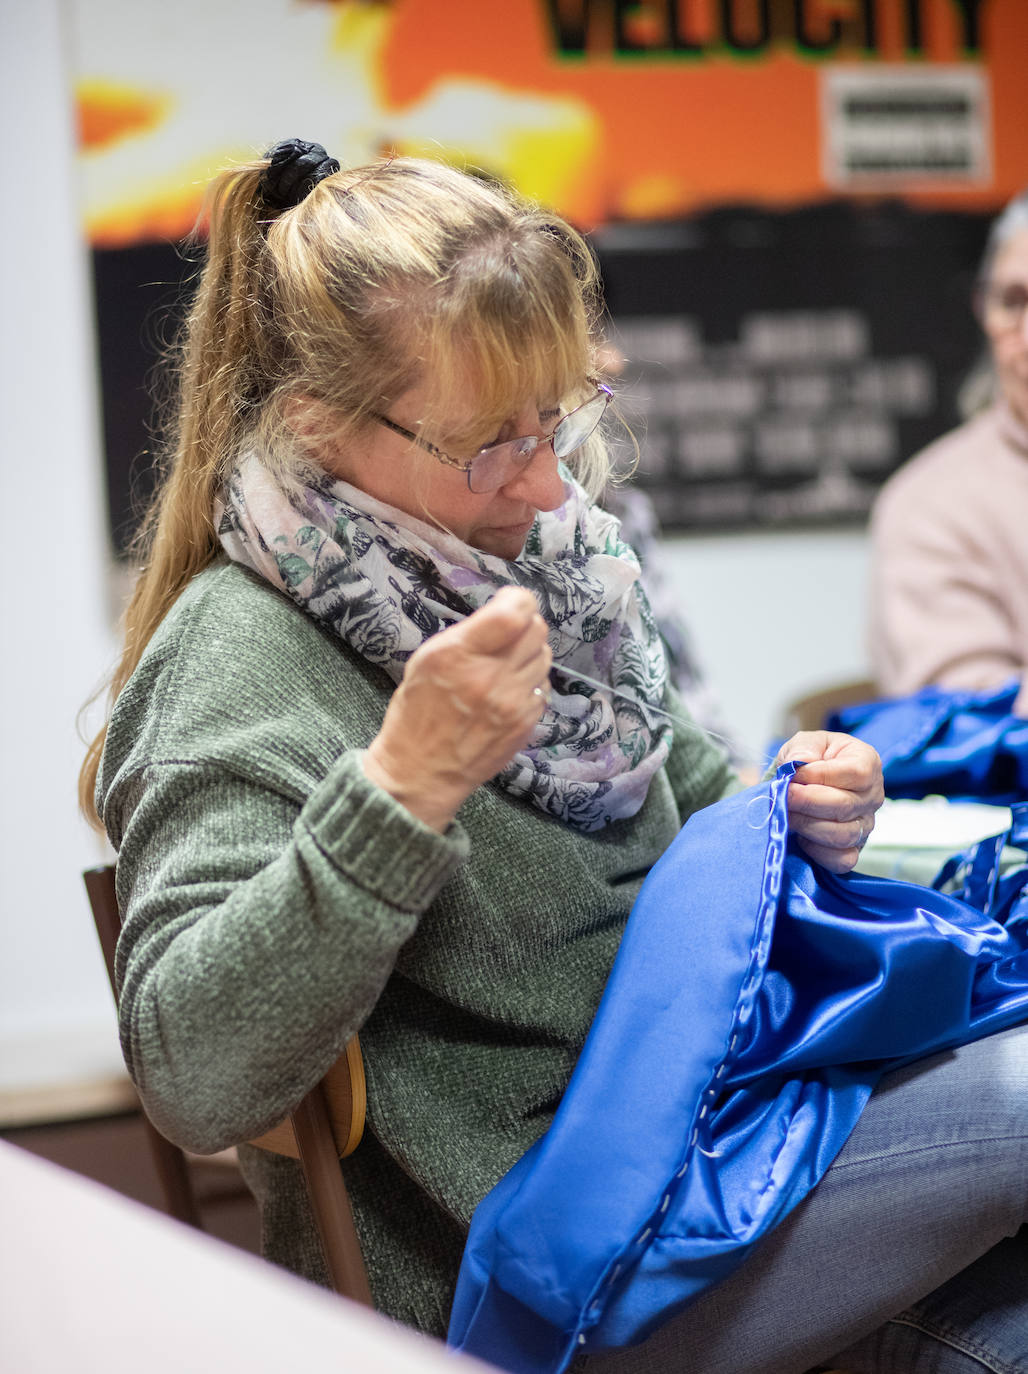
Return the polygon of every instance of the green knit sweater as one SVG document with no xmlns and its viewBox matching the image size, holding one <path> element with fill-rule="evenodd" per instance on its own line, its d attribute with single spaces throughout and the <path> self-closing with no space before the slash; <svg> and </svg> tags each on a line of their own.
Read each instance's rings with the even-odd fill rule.
<svg viewBox="0 0 1028 1374">
<path fill-rule="evenodd" d="M 114 707 L 97 789 L 102 815 L 118 855 L 118 889 L 125 920 L 118 955 L 122 1049 L 147 1111 L 164 1134 L 185 1147 L 205 1153 L 254 1137 L 284 1117 L 359 1029 L 368 1082 L 366 1137 L 344 1168 L 377 1307 L 408 1324 L 442 1336 L 470 1215 L 479 1200 L 547 1127 L 584 1041 L 640 882 L 687 816 L 736 785 L 720 754 L 697 730 L 677 729 L 672 753 L 638 815 L 590 835 L 571 830 L 490 783 L 472 794 L 445 835 L 429 830 L 364 776 L 360 753 L 378 731 L 392 688 L 389 680 L 280 594 L 235 565 L 219 563 L 195 578 L 161 625 Z M 296 1163 L 245 1146 L 240 1158 L 261 1207 L 265 1254 L 301 1274 L 325 1281 Z"/>
</svg>

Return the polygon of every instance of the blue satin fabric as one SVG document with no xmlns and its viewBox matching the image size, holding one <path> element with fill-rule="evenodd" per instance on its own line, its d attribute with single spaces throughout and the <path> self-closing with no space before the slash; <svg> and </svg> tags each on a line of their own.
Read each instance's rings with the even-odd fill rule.
<svg viewBox="0 0 1028 1374">
<path fill-rule="evenodd" d="M 852 734 L 875 746 L 881 756 L 888 796 L 899 798 L 918 798 L 933 793 L 955 798 L 972 798 L 1005 806 L 1028 797 L 1028 721 L 1011 714 L 1021 685 L 1016 679 L 999 689 L 980 693 L 947 691 L 932 686 L 905 698 L 875 701 L 838 710 L 826 720 L 826 728 Z"/>
<path fill-rule="evenodd" d="M 482 1201 L 474 1215 L 451 1316 L 450 1344 L 519 1374 L 564 1370 L 575 1353 L 634 1343 L 734 1267 L 818 1182 L 849 1135 L 882 1071 L 1028 1018 L 1028 943 L 1023 922 L 1012 919 L 1009 929 L 959 897 L 888 879 L 831 875 L 809 863 L 787 843 L 786 792 L 795 765 L 786 764 L 773 779 L 695 815 L 652 871 L 635 904 L 597 1016 L 551 1128 Z M 1016 892 L 979 883 L 978 890 L 1016 908 Z"/>
</svg>

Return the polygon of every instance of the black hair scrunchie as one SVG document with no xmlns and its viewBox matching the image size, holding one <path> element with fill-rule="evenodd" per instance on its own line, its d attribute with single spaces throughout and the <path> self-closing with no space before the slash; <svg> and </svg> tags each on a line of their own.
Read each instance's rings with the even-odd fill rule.
<svg viewBox="0 0 1028 1374">
<path fill-rule="evenodd" d="M 260 189 L 263 200 L 271 208 L 282 210 L 295 206 L 307 196 L 317 183 L 341 169 L 339 162 L 329 156 L 322 145 L 294 138 L 279 142 L 268 150 L 269 165 L 261 176 Z"/>
</svg>

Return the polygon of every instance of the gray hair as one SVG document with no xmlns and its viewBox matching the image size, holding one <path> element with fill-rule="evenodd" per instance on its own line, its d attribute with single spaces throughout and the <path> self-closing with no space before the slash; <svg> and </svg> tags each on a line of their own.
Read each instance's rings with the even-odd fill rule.
<svg viewBox="0 0 1028 1374">
<path fill-rule="evenodd" d="M 1011 200 L 993 222 L 989 231 L 980 269 L 980 278 L 984 280 L 990 275 L 996 255 L 1014 236 L 1024 230 L 1028 230 L 1028 188 L 1026 188 Z"/>
<path fill-rule="evenodd" d="M 1007 204 L 990 226 L 979 270 L 978 281 L 986 281 L 990 277 L 996 257 L 1002 248 L 1017 234 L 1028 229 L 1028 188 L 1025 188 Z M 958 390 L 957 397 L 958 412 L 964 420 L 990 405 L 996 397 L 996 381 L 990 350 L 986 347 Z"/>
</svg>

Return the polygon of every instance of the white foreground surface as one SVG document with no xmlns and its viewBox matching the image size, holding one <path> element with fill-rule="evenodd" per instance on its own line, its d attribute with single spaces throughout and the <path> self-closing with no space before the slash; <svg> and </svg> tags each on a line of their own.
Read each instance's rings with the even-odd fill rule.
<svg viewBox="0 0 1028 1374">
<path fill-rule="evenodd" d="M 380 1374 L 471 1374 L 489 1369 L 345 1300 L 324 1292 L 263 1262 L 13 1146 L 0 1141 L 0 1369 L 25 1374 L 70 1370 L 83 1374 L 179 1374 L 216 1369 L 221 1374 L 283 1374 L 292 1370 Z"/>
</svg>

